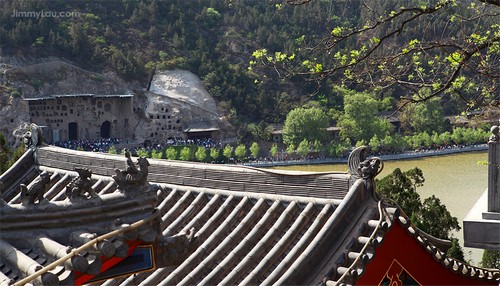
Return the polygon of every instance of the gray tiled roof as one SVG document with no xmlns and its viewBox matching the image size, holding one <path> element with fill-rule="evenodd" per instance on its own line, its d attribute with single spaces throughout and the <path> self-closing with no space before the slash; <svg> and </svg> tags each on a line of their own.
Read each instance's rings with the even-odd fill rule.
<svg viewBox="0 0 500 286">
<path fill-rule="evenodd" d="M 128 224 L 147 217 L 155 207 L 159 220 L 159 232 L 164 238 L 194 230 L 194 242 L 187 256 L 176 265 L 105 281 L 101 285 L 206 285 L 219 284 L 266 285 L 271 284 L 284 285 L 297 284 L 308 285 L 340 282 L 350 284 L 363 273 L 365 265 L 373 259 L 377 247 L 383 240 L 385 234 L 395 222 L 402 223 L 415 239 L 445 266 L 464 275 L 475 275 L 498 280 L 497 274 L 461 264 L 445 256 L 444 252 L 435 246 L 440 244 L 411 226 L 398 208 L 381 204 L 377 198 L 367 192 L 363 180 L 344 173 L 286 174 L 241 167 L 233 167 L 159 160 L 150 160 L 149 180 L 154 190 L 141 197 L 124 199 L 111 178 L 115 168 L 123 168 L 125 159 L 120 156 L 81 152 L 52 147 L 38 147 L 36 156 L 26 155 L 15 167 L 15 175 L 10 171 L 0 177 L 0 182 L 5 182 L 3 196 L 9 207 L 0 208 L 2 215 L 0 238 L 43 266 L 56 259 L 20 234 L 45 233 L 48 239 L 65 247 L 72 244 L 68 233 L 83 230 L 100 234 L 110 233 L 109 222 L 117 218 Z M 66 206 L 67 217 L 64 225 L 51 225 L 50 214 L 31 214 L 40 218 L 19 222 L 23 209 L 19 204 L 18 184 L 32 182 L 41 170 L 50 173 L 50 186 L 44 197 L 51 202 L 45 208 L 50 211 L 52 205 Z M 92 200 L 74 205 L 66 198 L 65 188 L 75 175 L 74 167 L 87 167 L 93 170 L 92 187 L 102 201 L 116 202 L 112 204 L 96 205 Z M 0 282 L 7 277 L 15 281 L 26 275 L 0 257 Z M 51 272 L 61 280 L 69 276 L 67 267 L 59 267 Z M 77 216 L 83 210 L 88 217 Z M 45 226 L 39 225 L 42 218 L 46 222 Z"/>
</svg>

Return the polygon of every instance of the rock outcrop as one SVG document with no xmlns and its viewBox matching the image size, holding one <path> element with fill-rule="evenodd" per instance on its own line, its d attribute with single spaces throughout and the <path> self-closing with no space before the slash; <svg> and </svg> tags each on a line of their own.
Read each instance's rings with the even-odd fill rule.
<svg viewBox="0 0 500 286">
<path fill-rule="evenodd" d="M 133 94 L 133 105 L 129 111 L 123 110 L 120 114 L 126 117 L 127 133 L 113 128 L 124 128 L 120 118 L 103 119 L 95 118 L 95 122 L 106 120 L 113 124 L 112 128 L 114 136 L 129 136 L 125 138 L 137 143 L 148 141 L 152 143 L 162 143 L 171 138 L 187 138 L 189 132 L 202 132 L 207 131 L 220 138 L 233 138 L 235 133 L 234 127 L 220 116 L 214 99 L 206 90 L 198 76 L 188 71 L 180 70 L 158 71 L 153 77 L 148 91 L 134 83 L 127 83 L 111 72 L 97 73 L 85 70 L 62 60 L 54 58 L 27 63 L 19 60 L 0 58 L 0 130 L 8 139 L 9 145 L 17 147 L 29 123 L 34 122 L 44 127 L 51 136 L 53 130 L 61 135 L 52 138 L 66 139 L 69 128 L 68 122 L 80 122 L 82 117 L 87 117 L 98 111 L 95 105 L 84 106 L 86 101 L 83 97 L 88 97 L 91 102 L 94 95 L 104 98 L 111 96 Z M 90 130 L 76 130 L 78 139 L 96 139 L 91 136 L 101 136 L 90 125 L 81 123 L 78 128 L 86 128 Z M 74 115 L 72 105 L 75 97 L 82 96 Z M 43 110 L 38 114 L 38 102 L 26 102 L 27 97 L 32 101 L 43 100 Z M 117 103 L 116 108 L 108 108 L 108 110 L 124 109 L 121 104 Z M 60 107 L 69 109 L 63 112 L 59 111 Z"/>
</svg>

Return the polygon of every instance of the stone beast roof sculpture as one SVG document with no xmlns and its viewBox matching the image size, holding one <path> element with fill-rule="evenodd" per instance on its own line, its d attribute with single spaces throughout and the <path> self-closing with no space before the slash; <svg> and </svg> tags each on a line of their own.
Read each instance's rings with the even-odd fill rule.
<svg viewBox="0 0 500 286">
<path fill-rule="evenodd" d="M 86 199 L 88 194 L 91 198 L 97 198 L 98 194 L 91 188 L 93 184 L 91 178 L 92 174 L 92 170 L 85 168 L 75 168 L 75 170 L 78 174 L 78 177 L 74 178 L 66 187 L 66 195 L 71 201 L 75 201 L 81 199 Z"/>
<path fill-rule="evenodd" d="M 124 154 L 126 158 L 126 170 L 115 169 L 116 174 L 112 176 L 113 180 L 117 183 L 119 190 L 124 192 L 143 191 L 149 188 L 147 180 L 149 163 L 147 159 L 142 157 L 138 158 L 136 164 L 134 164 L 131 158 L 131 155 L 129 151 L 125 151 Z"/>
</svg>

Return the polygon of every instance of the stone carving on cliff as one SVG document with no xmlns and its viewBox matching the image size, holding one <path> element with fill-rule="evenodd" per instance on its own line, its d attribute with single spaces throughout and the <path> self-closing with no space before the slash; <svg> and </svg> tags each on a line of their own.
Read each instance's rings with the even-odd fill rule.
<svg viewBox="0 0 500 286">
<path fill-rule="evenodd" d="M 22 204 L 26 206 L 30 205 L 34 205 L 38 198 L 38 203 L 41 203 L 44 199 L 44 195 L 48 187 L 50 180 L 50 174 L 44 170 L 40 175 L 36 178 L 27 186 L 24 184 L 20 184 L 21 194 L 21 200 Z"/>
<path fill-rule="evenodd" d="M 368 147 L 362 146 L 353 150 L 349 156 L 348 161 L 348 167 L 349 171 L 353 176 L 364 179 L 367 190 L 371 191 L 375 191 L 375 177 L 382 172 L 383 168 L 383 161 L 377 157 L 367 158 Z"/>
<path fill-rule="evenodd" d="M 98 194 L 92 189 L 92 182 L 91 178 L 92 174 L 92 170 L 85 168 L 75 168 L 75 170 L 78 174 L 78 177 L 74 178 L 66 187 L 66 194 L 70 201 L 75 201 L 92 198 L 97 198 Z"/>
<path fill-rule="evenodd" d="M 126 166 L 125 170 L 115 169 L 116 175 L 113 175 L 112 177 L 118 186 L 119 190 L 124 191 L 147 190 L 149 189 L 149 185 L 147 180 L 149 163 L 147 159 L 142 157 L 138 158 L 136 164 L 132 161 L 130 151 L 125 151 L 126 162 Z"/>
</svg>

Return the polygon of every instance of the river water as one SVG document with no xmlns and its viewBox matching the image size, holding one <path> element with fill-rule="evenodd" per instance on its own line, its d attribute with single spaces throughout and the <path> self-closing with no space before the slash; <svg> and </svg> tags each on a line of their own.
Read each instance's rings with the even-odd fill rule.
<svg viewBox="0 0 500 286">
<path fill-rule="evenodd" d="M 488 154 L 486 150 L 479 152 L 472 152 L 430 157 L 415 159 L 409 159 L 393 161 L 384 161 L 385 166 L 383 171 L 378 177 L 380 178 L 392 172 L 395 168 L 399 168 L 404 171 L 417 167 L 423 171 L 425 181 L 422 187 L 416 188 L 422 200 L 432 195 L 438 197 L 447 208 L 453 216 L 457 217 L 463 228 L 462 222 L 468 212 L 487 188 L 487 166 L 479 163 L 487 160 Z M 321 165 L 307 165 L 285 166 L 275 167 L 275 169 L 296 170 L 317 172 L 336 171 L 347 171 L 347 164 L 323 164 Z M 471 248 L 464 248 L 464 252 L 467 260 L 474 265 L 478 265 L 481 260 L 482 250 Z M 452 235 L 458 239 L 463 247 L 463 234 L 461 230 Z"/>
</svg>

